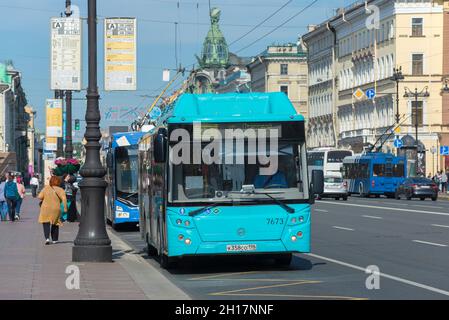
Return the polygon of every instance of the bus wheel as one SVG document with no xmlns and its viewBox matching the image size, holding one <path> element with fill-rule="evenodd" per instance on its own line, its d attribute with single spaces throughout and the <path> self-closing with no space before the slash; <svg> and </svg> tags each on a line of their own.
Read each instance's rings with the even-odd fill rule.
<svg viewBox="0 0 449 320">
<path fill-rule="evenodd" d="M 395 198 L 396 200 L 400 200 L 401 198 L 398 192 L 395 193 Z"/>
<path fill-rule="evenodd" d="M 276 265 L 281 266 L 290 266 L 292 260 L 292 256 L 294 256 L 290 253 L 291 254 L 281 254 L 275 257 L 275 261 Z"/>
<path fill-rule="evenodd" d="M 174 267 L 174 263 L 173 258 L 171 258 L 166 255 L 162 253 L 159 256 L 160 264 L 161 268 L 166 269 L 171 269 Z"/>
<path fill-rule="evenodd" d="M 348 201 L 348 197 L 346 195 L 344 198 L 343 196 L 343 201 Z"/>
<path fill-rule="evenodd" d="M 111 222 L 111 225 L 112 229 L 116 231 L 120 231 L 120 225 L 115 224 L 117 223 Z"/>
</svg>

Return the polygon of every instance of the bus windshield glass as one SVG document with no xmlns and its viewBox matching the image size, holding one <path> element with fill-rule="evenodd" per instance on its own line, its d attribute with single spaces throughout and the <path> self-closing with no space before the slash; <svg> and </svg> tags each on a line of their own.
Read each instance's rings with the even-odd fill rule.
<svg viewBox="0 0 449 320">
<path fill-rule="evenodd" d="M 116 187 L 117 197 L 136 203 L 138 188 L 138 167 L 137 146 L 130 147 L 119 147 L 115 149 L 116 173 Z"/>
<path fill-rule="evenodd" d="M 305 158 L 305 143 L 298 138 L 301 132 L 297 132 L 295 137 L 286 136 L 285 125 L 280 125 L 284 135 L 280 134 L 279 140 L 275 146 L 271 145 L 269 140 L 266 141 L 266 149 L 257 144 L 255 148 L 250 139 L 240 140 L 241 144 L 237 146 L 236 140 L 224 140 L 217 144 L 211 153 L 210 140 L 206 143 L 202 140 L 200 154 L 204 155 L 195 163 L 194 159 L 189 163 L 172 163 L 171 196 L 172 201 L 180 203 L 205 202 L 209 203 L 243 201 L 241 202 L 256 201 L 273 201 L 268 197 L 262 194 L 252 197 L 240 192 L 245 186 L 254 186 L 256 191 L 265 192 L 270 192 L 274 191 L 276 199 L 283 200 L 299 200 L 308 199 L 308 191 L 303 189 L 307 181 L 307 168 Z M 186 142 L 186 150 L 195 150 L 192 142 Z M 206 154 L 211 155 L 214 161 L 204 156 Z M 222 124 L 220 129 L 224 129 Z"/>
</svg>

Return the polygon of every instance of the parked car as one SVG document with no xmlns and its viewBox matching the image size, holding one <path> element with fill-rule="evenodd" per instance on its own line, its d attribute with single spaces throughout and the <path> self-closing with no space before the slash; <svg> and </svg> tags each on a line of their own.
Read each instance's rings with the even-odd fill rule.
<svg viewBox="0 0 449 320">
<path fill-rule="evenodd" d="M 423 202 L 426 198 L 430 198 L 434 201 L 437 201 L 439 189 L 437 184 L 435 184 L 432 180 L 425 178 L 408 178 L 397 188 L 395 196 L 396 200 L 400 200 L 403 195 L 407 200 L 411 200 L 413 198 L 418 198 Z"/>
<path fill-rule="evenodd" d="M 324 193 L 318 196 L 318 199 L 325 198 L 334 198 L 337 200 L 342 199 L 347 202 L 349 196 L 346 182 L 344 181 L 341 173 L 331 173 L 325 175 L 324 180 Z"/>
</svg>

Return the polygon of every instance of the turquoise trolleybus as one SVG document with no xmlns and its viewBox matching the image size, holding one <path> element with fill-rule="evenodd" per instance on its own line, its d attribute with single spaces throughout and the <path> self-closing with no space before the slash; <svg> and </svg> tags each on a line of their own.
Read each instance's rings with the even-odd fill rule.
<svg viewBox="0 0 449 320">
<path fill-rule="evenodd" d="M 158 122 L 155 128 L 141 139 L 139 145 L 139 206 L 141 235 L 147 244 L 149 255 L 159 255 L 161 267 L 168 268 L 177 259 L 188 256 L 217 255 L 267 254 L 274 257 L 278 264 L 290 264 L 293 253 L 306 253 L 310 251 L 311 222 L 311 207 L 315 193 L 321 193 L 323 188 L 323 171 L 314 171 L 309 183 L 307 163 L 304 116 L 298 115 L 285 93 L 252 93 L 248 94 L 198 95 L 184 94 Z"/>
</svg>

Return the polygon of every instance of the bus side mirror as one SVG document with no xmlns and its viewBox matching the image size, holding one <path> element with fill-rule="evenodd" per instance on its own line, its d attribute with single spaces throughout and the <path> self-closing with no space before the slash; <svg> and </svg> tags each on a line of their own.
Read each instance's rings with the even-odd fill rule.
<svg viewBox="0 0 449 320">
<path fill-rule="evenodd" d="M 312 191 L 313 195 L 320 195 L 324 193 L 324 172 L 321 170 L 313 170 L 312 173 Z"/>
<path fill-rule="evenodd" d="M 167 159 L 167 138 L 165 134 L 163 134 L 165 133 L 160 131 L 156 137 L 154 141 L 154 154 L 155 162 L 158 163 L 165 163 Z"/>
</svg>

